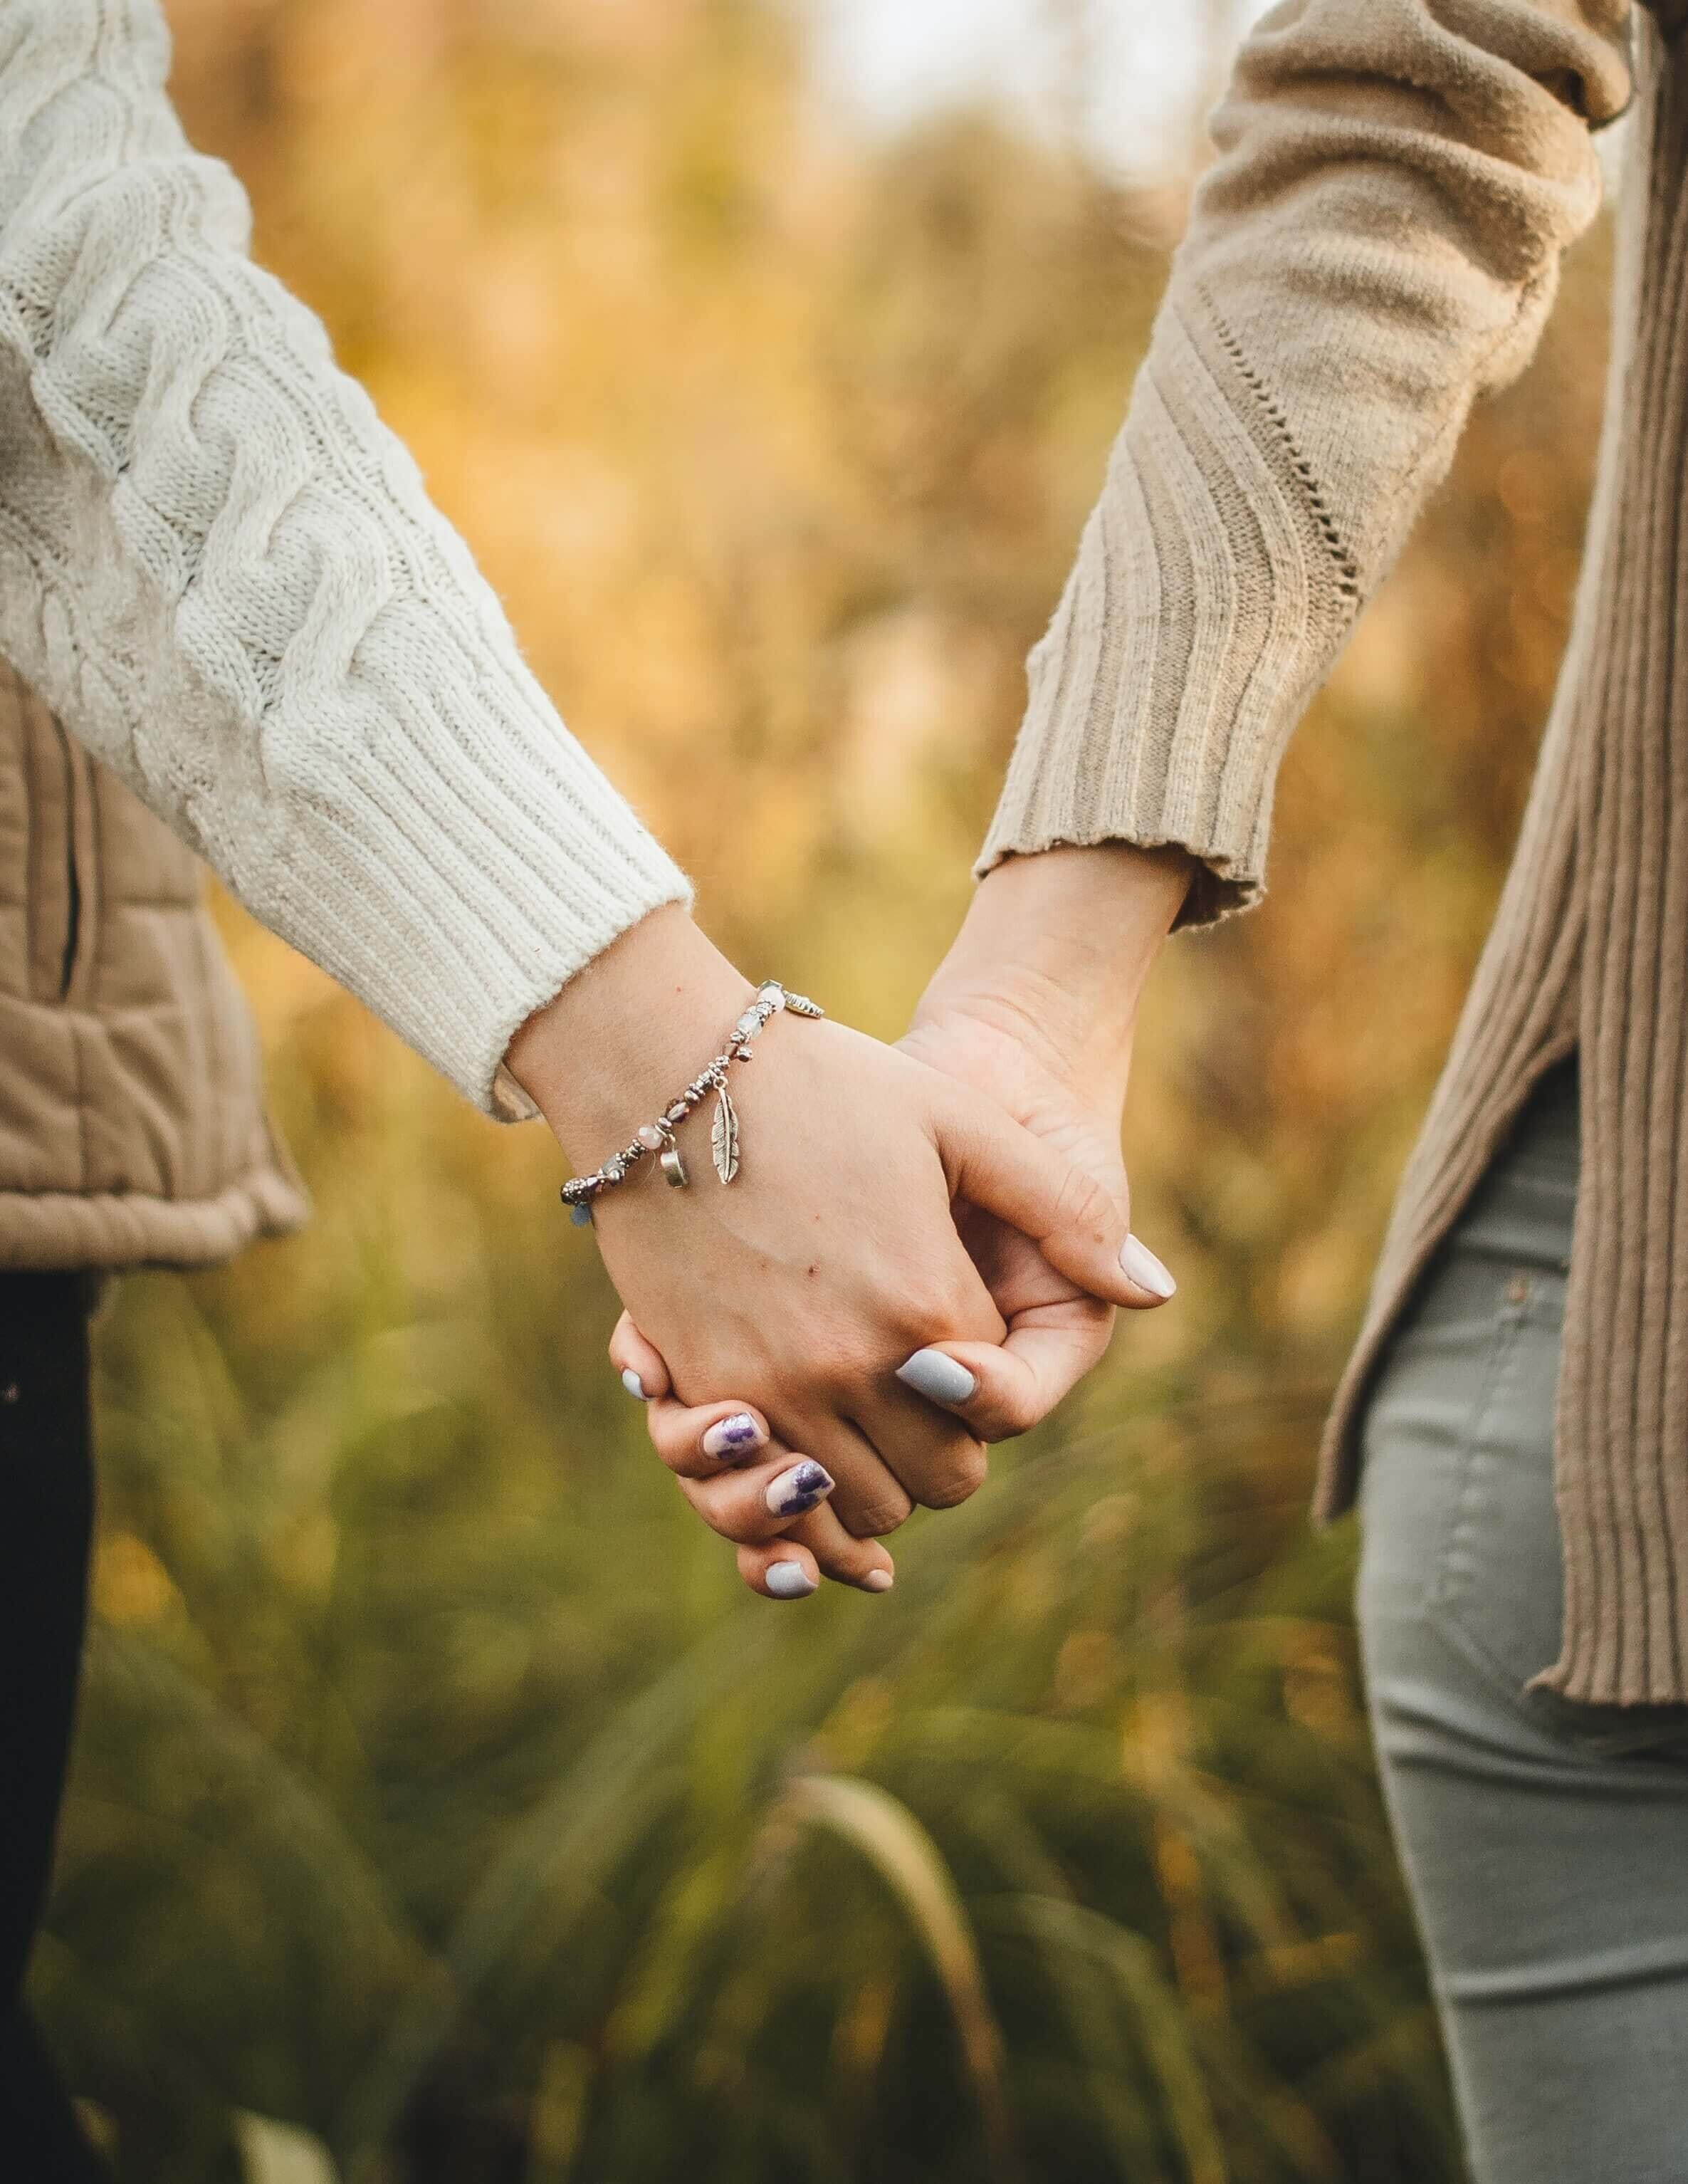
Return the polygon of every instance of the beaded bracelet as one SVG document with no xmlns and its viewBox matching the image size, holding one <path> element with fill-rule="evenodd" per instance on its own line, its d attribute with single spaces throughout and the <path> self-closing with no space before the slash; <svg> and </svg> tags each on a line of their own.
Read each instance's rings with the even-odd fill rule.
<svg viewBox="0 0 1688 2184">
<path fill-rule="evenodd" d="M 802 1017 L 821 1018 L 826 1012 L 813 1001 L 771 979 L 760 986 L 756 1000 L 737 1018 L 728 1043 L 655 1121 L 640 1126 L 632 1140 L 589 1174 L 569 1178 L 559 1193 L 577 1226 L 591 1223 L 593 1201 L 621 1182 L 649 1153 L 656 1153 L 666 1179 L 672 1187 L 686 1188 L 691 1178 L 675 1139 L 675 1129 L 713 1090 L 717 1095 L 711 1138 L 713 1162 L 721 1184 L 731 1184 L 739 1167 L 739 1123 L 726 1081 L 732 1061 L 752 1060 L 752 1042 L 772 1017 L 785 1010 Z"/>
</svg>

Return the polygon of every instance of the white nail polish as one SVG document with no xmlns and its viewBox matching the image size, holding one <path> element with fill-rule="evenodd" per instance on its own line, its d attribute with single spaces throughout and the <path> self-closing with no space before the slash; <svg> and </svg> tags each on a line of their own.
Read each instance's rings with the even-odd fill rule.
<svg viewBox="0 0 1688 2184">
<path fill-rule="evenodd" d="M 1159 1298 L 1169 1298 L 1176 1293 L 1177 1282 L 1159 1258 L 1134 1234 L 1128 1234 L 1119 1255 L 1122 1269 L 1134 1284 Z"/>
<path fill-rule="evenodd" d="M 768 1592 L 777 1599 L 795 1599 L 807 1596 L 816 1591 L 816 1585 L 801 1565 L 796 1563 L 781 1562 L 770 1565 L 764 1576 Z"/>
<path fill-rule="evenodd" d="M 860 1581 L 861 1588 L 872 1593 L 883 1593 L 892 1589 L 894 1580 L 892 1572 L 883 1568 L 876 1568 L 866 1572 Z"/>
<path fill-rule="evenodd" d="M 629 1394 L 640 1401 L 648 1400 L 643 1383 L 639 1375 L 631 1368 L 626 1368 L 621 1374 L 621 1384 Z"/>
<path fill-rule="evenodd" d="M 938 1403 L 952 1405 L 967 1401 L 974 1394 L 978 1383 L 975 1376 L 968 1369 L 939 1350 L 928 1346 L 913 1353 L 896 1372 L 897 1378 L 922 1396 Z"/>
</svg>

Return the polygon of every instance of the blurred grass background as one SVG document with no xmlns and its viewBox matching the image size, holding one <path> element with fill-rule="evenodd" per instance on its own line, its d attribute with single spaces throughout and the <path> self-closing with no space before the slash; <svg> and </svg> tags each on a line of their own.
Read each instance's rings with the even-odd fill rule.
<svg viewBox="0 0 1688 2184">
<path fill-rule="evenodd" d="M 120 2145 L 124 2184 L 203 2184 L 241 2175 L 242 2110 L 301 2126 L 357 2184 L 1058 2184 L 1453 2179 L 1459 2170 L 1432 2020 L 1371 1772 L 1348 1618 L 1351 1540 L 1310 1537 L 1302 1514 L 1319 1416 L 1501 873 L 1564 633 L 1598 415 L 1607 250 L 1580 252 L 1536 370 L 1474 422 L 1453 481 L 1300 736 L 1283 777 L 1271 901 L 1256 916 L 1172 949 L 1150 993 L 1127 1124 L 1138 1226 L 1181 1278 L 1174 1308 L 1123 1327 L 1108 1365 L 961 1511 L 907 1529 L 893 1596 L 753 1604 L 656 1465 L 602 1351 L 616 1307 L 588 1243 L 560 1221 L 549 1139 L 485 1124 L 314 971 L 231 912 L 226 928 L 265 1028 L 279 1111 L 318 1200 L 314 1227 L 212 1276 L 129 1280 L 100 1330 L 103 1507 L 88 1691 L 37 1998 L 54 2043 Z M 177 91 L 191 133 L 248 183 L 262 256 L 315 304 L 476 548 L 565 714 L 697 877 L 705 923 L 755 975 L 777 970 L 865 1028 L 894 1036 L 957 921 L 1022 696 L 1022 660 L 1050 612 L 1141 351 L 1189 176 L 1117 177 L 978 113 L 881 139 L 836 126 L 808 76 L 801 20 L 742 0 L 176 0 Z"/>
</svg>

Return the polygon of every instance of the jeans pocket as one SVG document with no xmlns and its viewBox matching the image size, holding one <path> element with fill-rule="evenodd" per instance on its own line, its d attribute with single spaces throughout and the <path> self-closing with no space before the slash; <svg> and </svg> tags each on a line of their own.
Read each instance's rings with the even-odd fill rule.
<svg viewBox="0 0 1688 2184">
<path fill-rule="evenodd" d="M 1441 1546 L 1426 1588 L 1425 1613 L 1514 1702 L 1522 1698 L 1525 1685 L 1558 1657 L 1563 1616 L 1563 1561 L 1554 1490 L 1555 1408 L 1563 1318 L 1564 1277 L 1535 1268 L 1501 1272 L 1487 1353 L 1453 1457 Z"/>
</svg>

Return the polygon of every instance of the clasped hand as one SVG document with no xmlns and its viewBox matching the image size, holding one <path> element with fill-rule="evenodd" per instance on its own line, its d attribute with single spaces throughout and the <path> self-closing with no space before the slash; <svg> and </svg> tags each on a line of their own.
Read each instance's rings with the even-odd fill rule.
<svg viewBox="0 0 1688 2184">
<path fill-rule="evenodd" d="M 919 1506 L 944 1508 L 970 1496 L 985 1475 L 985 1447 L 1040 1420 L 1105 1351 L 1117 1306 L 1152 1307 L 1172 1293 L 1166 1269 L 1132 1237 L 1118 1127 L 1129 1035 L 1105 1042 L 1112 1061 L 1090 1081 L 997 983 L 976 992 L 952 967 L 895 1048 L 833 1022 L 777 1019 L 733 1077 L 744 1161 L 730 1187 L 705 1171 L 682 1191 L 643 1175 L 597 1201 L 594 1228 L 606 1267 L 626 1307 L 611 1341 L 611 1362 L 644 1399 L 654 1445 L 705 1523 L 738 1544 L 741 1574 L 770 1597 L 801 1597 L 827 1575 L 872 1591 L 889 1588 L 894 1566 L 880 1540 Z M 567 989 L 566 1027 L 543 1011 L 514 1041 L 508 1060 L 579 1166 L 595 1160 L 696 1066 L 753 990 L 677 910 L 642 921 Z M 644 995 L 642 1039 L 616 1039 L 615 1011 L 631 988 Z M 616 1061 L 585 1082 L 569 1058 L 595 1052 Z"/>
</svg>

